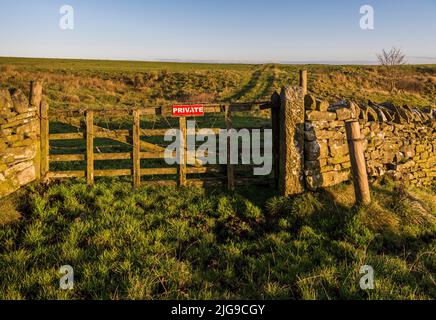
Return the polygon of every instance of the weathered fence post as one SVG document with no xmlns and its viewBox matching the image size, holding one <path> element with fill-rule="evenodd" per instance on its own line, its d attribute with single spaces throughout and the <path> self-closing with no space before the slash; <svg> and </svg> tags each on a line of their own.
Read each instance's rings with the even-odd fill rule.
<svg viewBox="0 0 436 320">
<path fill-rule="evenodd" d="M 140 186 L 141 177 L 140 172 L 140 114 L 139 110 L 134 110 L 133 113 L 133 138 L 132 136 L 133 144 L 133 153 L 132 157 L 133 161 L 133 184 L 134 188 L 139 188 Z"/>
<path fill-rule="evenodd" d="M 303 169 L 304 171 L 304 124 L 305 118 L 303 96 L 301 87 L 283 87 L 281 92 L 280 99 L 281 104 L 279 113 L 280 123 L 280 148 L 279 191 L 284 196 L 299 194 L 305 190 Z"/>
<path fill-rule="evenodd" d="M 299 79 L 301 89 L 302 87 L 302 91 L 303 99 L 307 92 L 307 70 L 303 69 L 305 70 L 300 70 L 300 77 Z"/>
<path fill-rule="evenodd" d="M 271 110 L 272 132 L 273 139 L 272 142 L 272 150 L 274 178 L 274 186 L 277 190 L 279 185 L 279 180 L 280 168 L 279 170 L 280 162 L 280 96 L 276 91 L 271 98 Z"/>
<path fill-rule="evenodd" d="M 180 137 L 179 156 L 179 185 L 181 186 L 185 186 L 186 184 L 186 173 L 187 151 L 187 136 L 186 121 L 186 117 L 180 117 L 179 120 Z"/>
<path fill-rule="evenodd" d="M 87 171 L 86 169 L 87 177 L 87 184 L 91 186 L 94 182 L 94 128 L 93 124 L 94 118 L 93 111 L 91 110 L 87 110 L 86 113 L 86 151 L 87 151 L 86 155 Z"/>
<path fill-rule="evenodd" d="M 352 173 L 356 199 L 357 202 L 367 205 L 371 202 L 369 185 L 364 154 L 363 144 L 363 140 L 361 136 L 360 127 L 358 121 L 347 121 L 346 124 L 346 131 L 349 149 L 351 166 Z"/>
<path fill-rule="evenodd" d="M 40 153 L 41 157 L 40 164 L 40 175 L 43 179 L 49 171 L 49 117 L 48 113 L 49 107 L 48 103 L 43 99 L 40 106 Z"/>
<path fill-rule="evenodd" d="M 43 87 L 41 81 L 30 81 L 29 103 L 29 107 L 34 110 L 39 118 L 41 117 L 40 110 L 42 98 L 42 91 Z M 40 134 L 37 138 L 36 148 L 36 152 L 34 160 L 35 170 L 35 175 L 37 179 L 41 178 L 41 150 L 40 141 L 41 137 Z M 39 121 L 37 124 L 37 132 L 40 132 L 41 129 Z"/>
<path fill-rule="evenodd" d="M 227 186 L 229 190 L 234 190 L 235 188 L 234 171 L 234 167 L 232 163 L 231 165 L 231 139 L 229 134 L 227 134 L 227 166 L 226 164 L 227 170 Z M 225 109 L 225 119 L 227 132 L 232 129 L 233 125 L 232 126 L 231 111 L 231 106 L 227 105 Z"/>
</svg>

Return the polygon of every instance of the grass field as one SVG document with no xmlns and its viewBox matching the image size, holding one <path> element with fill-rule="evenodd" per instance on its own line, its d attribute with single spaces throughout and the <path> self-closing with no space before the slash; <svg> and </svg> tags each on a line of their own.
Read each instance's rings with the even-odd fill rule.
<svg viewBox="0 0 436 320">
<path fill-rule="evenodd" d="M 222 298 L 299 299 L 435 299 L 436 242 L 435 189 L 408 188 L 385 180 L 372 186 L 372 204 L 367 207 L 354 206 L 353 187 L 348 184 L 288 199 L 277 196 L 272 188 L 243 187 L 232 193 L 219 189 L 176 188 L 143 186 L 138 190 L 132 190 L 130 182 L 122 179 L 98 179 L 95 186 L 88 188 L 82 179 L 33 185 L 0 201 L 0 299 L 199 299 Z M 28 91 L 28 81 L 39 78 L 44 80 L 44 89 L 52 109 L 90 106 L 107 108 L 162 105 L 178 101 L 249 101 L 266 99 L 284 84 L 296 84 L 299 66 L 283 65 L 229 65 L 206 64 L 0 58 L 0 86 L 8 88 L 12 86 Z M 436 65 L 403 66 L 395 95 L 387 90 L 385 72 L 380 67 L 308 65 L 310 91 L 333 102 L 343 98 L 392 102 L 422 107 L 434 104 L 436 90 Z M 70 291 L 59 290 L 59 268 L 68 263 L 75 269 L 75 289 Z M 375 270 L 375 289 L 364 291 L 359 288 L 360 268 L 370 264 Z M 235 116 L 235 127 L 266 125 L 268 118 L 255 114 Z M 63 141 L 61 145 L 52 144 L 51 153 L 65 153 L 64 147 L 84 148 L 83 143 Z M 125 119 L 109 119 L 108 127 L 127 128 L 132 122 Z M 223 117 L 206 119 L 203 126 L 224 127 Z M 143 119 L 143 128 L 165 127 L 168 123 Z M 51 133 L 66 131 L 59 123 L 51 126 Z M 104 152 L 130 151 L 121 145 Z M 56 169 L 71 170 L 71 164 L 62 164 Z M 96 147 L 104 148 L 105 142 L 96 141 Z M 114 168 L 124 164 L 118 161 L 108 167 Z M 83 162 L 76 164 L 83 170 Z"/>
<path fill-rule="evenodd" d="M 145 187 L 133 192 L 129 184 L 114 180 L 101 181 L 90 189 L 82 181 L 71 181 L 46 187 L 36 185 L 20 192 L 18 213 L 8 215 L 9 223 L 0 227 L 0 299 L 229 299 L 238 298 L 261 299 L 435 299 L 435 202 L 434 190 L 404 188 L 387 181 L 373 187 L 373 203 L 368 207 L 353 207 L 353 187 L 345 184 L 317 193 L 310 193 L 289 199 L 278 197 L 269 189 L 242 188 L 235 194 L 213 189 Z M 75 273 L 75 288 L 67 291 L 59 289 L 59 267 L 68 264 L 74 267 Z M 364 291 L 359 288 L 360 268 L 364 265 L 372 265 L 375 273 L 375 289 Z M 20 216 L 19 222 L 10 222 Z"/>
<path fill-rule="evenodd" d="M 307 68 L 309 73 L 309 91 L 332 102 L 345 98 L 365 102 L 369 99 L 379 102 L 391 101 L 397 104 L 408 104 L 412 106 L 425 106 L 434 105 L 434 97 L 436 93 L 436 65 L 407 65 L 400 67 L 400 78 L 397 82 L 397 90 L 394 95 L 388 89 L 388 78 L 385 70 L 376 66 L 286 65 L 270 64 L 264 65 L 171 63 L 161 62 L 98 61 L 82 60 L 36 59 L 13 58 L 0 58 L 0 86 L 5 87 L 15 86 L 27 91 L 29 80 L 39 78 L 45 81 L 45 93 L 48 97 L 52 108 L 58 108 L 96 106 L 107 107 L 122 106 L 150 106 L 166 104 L 176 101 L 193 101 L 198 102 L 221 101 L 249 101 L 267 99 L 274 90 L 279 90 L 282 85 L 297 84 L 298 70 L 303 67 Z"/>
</svg>

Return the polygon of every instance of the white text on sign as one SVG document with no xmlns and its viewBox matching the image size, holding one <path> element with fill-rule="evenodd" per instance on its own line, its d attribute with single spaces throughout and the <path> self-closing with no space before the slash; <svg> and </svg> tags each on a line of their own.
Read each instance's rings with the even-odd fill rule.
<svg viewBox="0 0 436 320">
<path fill-rule="evenodd" d="M 172 106 L 172 115 L 175 116 L 203 116 L 204 114 L 204 109 L 202 105 L 174 105 L 176 106 Z"/>
</svg>

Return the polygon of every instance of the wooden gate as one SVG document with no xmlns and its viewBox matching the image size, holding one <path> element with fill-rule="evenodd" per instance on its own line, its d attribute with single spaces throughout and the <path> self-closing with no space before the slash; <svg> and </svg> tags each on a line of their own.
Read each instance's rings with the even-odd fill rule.
<svg viewBox="0 0 436 320">
<path fill-rule="evenodd" d="M 229 160 L 227 165 L 204 165 L 198 161 L 193 165 L 187 165 L 186 154 L 178 166 L 156 165 L 164 159 L 165 146 L 162 142 L 162 138 L 168 129 L 180 129 L 184 137 L 184 144 L 178 147 L 185 149 L 188 132 L 186 127 L 187 117 L 171 117 L 171 107 L 164 107 L 133 109 L 101 110 L 49 110 L 48 104 L 42 103 L 41 111 L 41 175 L 47 179 L 57 179 L 79 177 L 86 177 L 87 184 L 93 184 L 96 177 L 131 176 L 134 188 L 143 184 L 176 185 L 226 185 L 230 189 L 242 184 L 272 184 L 271 176 L 258 178 L 251 176 L 252 165 L 232 165 Z M 237 113 L 248 114 L 270 106 L 272 102 L 260 102 L 220 104 L 202 104 L 205 115 L 202 119 L 214 133 L 218 133 L 220 129 L 238 128 L 234 124 L 244 117 L 237 117 Z M 248 129 L 260 129 L 271 128 L 271 120 L 258 118 L 255 126 L 242 126 Z M 278 153 L 277 140 L 274 144 L 274 177 L 277 182 L 277 169 Z M 115 167 L 101 168 L 101 162 L 117 161 Z M 114 127 L 114 118 L 118 121 L 119 128 Z M 273 112 L 273 123 L 277 121 L 277 115 Z M 219 119 L 211 123 L 214 117 Z"/>
</svg>

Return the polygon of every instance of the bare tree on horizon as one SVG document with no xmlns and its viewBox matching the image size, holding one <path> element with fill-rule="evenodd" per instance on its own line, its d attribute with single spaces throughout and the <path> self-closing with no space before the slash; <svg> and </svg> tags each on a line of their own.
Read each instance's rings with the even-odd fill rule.
<svg viewBox="0 0 436 320">
<path fill-rule="evenodd" d="M 407 63 L 405 55 L 400 48 L 393 47 L 388 51 L 383 49 L 381 54 L 377 54 L 377 58 L 380 65 L 386 69 L 389 79 L 390 87 L 390 91 L 393 92 L 396 88 L 396 83 L 399 77 L 398 66 L 403 65 Z"/>
</svg>

